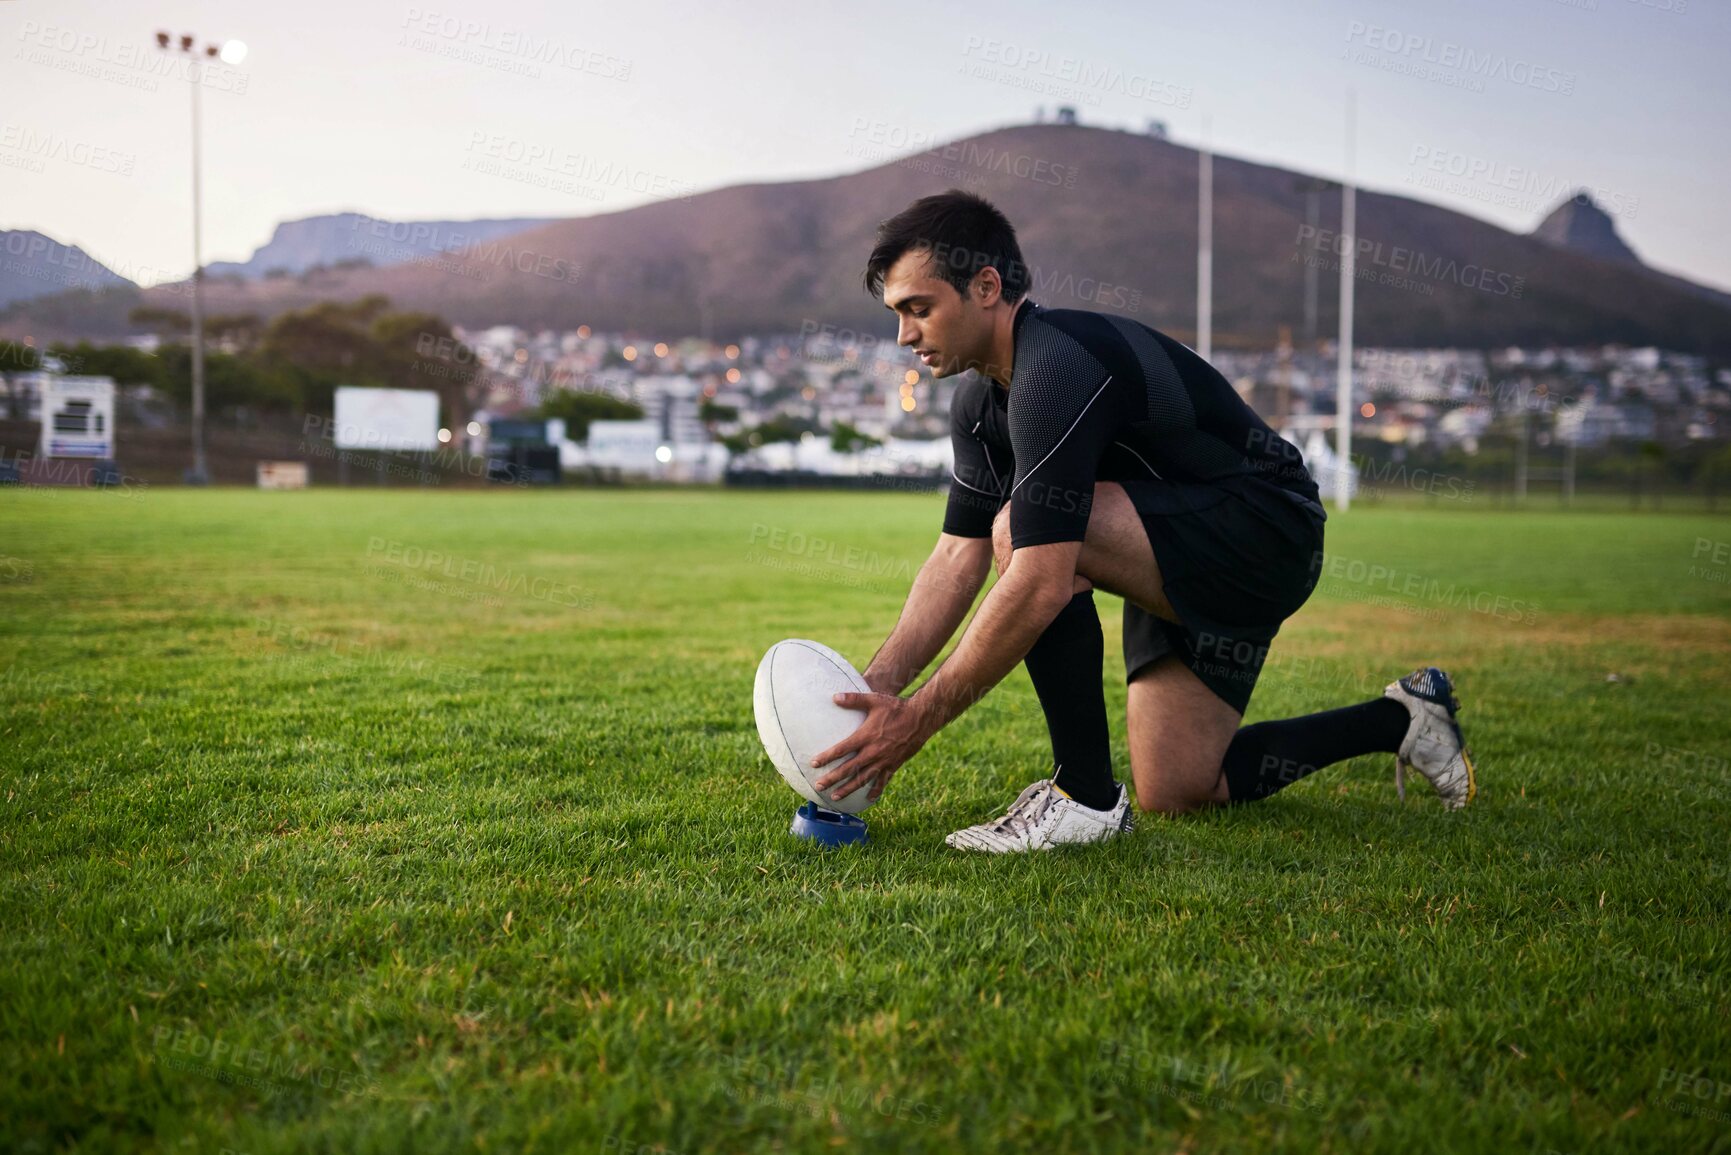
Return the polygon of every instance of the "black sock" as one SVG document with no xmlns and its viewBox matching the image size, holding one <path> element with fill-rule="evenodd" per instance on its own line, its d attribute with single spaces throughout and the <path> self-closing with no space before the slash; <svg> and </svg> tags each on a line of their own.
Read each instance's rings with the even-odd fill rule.
<svg viewBox="0 0 1731 1155">
<path fill-rule="evenodd" d="M 1056 784 L 1078 803 L 1097 809 L 1109 809 L 1117 803 L 1118 789 L 1112 774 L 1109 735 L 1103 689 L 1104 643 L 1091 589 L 1074 595 L 1036 642 L 1023 660 L 1045 713 L 1052 745 Z"/>
<path fill-rule="evenodd" d="M 1363 754 L 1397 751 L 1408 729 L 1411 716 L 1404 705 L 1385 696 L 1362 704 L 1285 720 L 1260 723 L 1237 730 L 1222 762 L 1232 803 L 1249 802 L 1264 798 L 1322 767 Z"/>
</svg>

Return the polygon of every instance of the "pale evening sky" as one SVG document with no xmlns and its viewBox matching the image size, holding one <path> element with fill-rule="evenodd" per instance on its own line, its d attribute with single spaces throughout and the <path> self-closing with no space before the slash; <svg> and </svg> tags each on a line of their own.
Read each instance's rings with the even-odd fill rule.
<svg viewBox="0 0 1731 1155">
<path fill-rule="evenodd" d="M 148 283 L 190 271 L 189 89 L 153 46 L 157 29 L 246 42 L 245 62 L 208 78 L 204 91 L 205 260 L 245 259 L 281 220 L 351 209 L 390 219 L 589 215 L 688 190 L 830 175 L 870 167 L 881 141 L 942 141 L 1032 119 L 1035 106 L 1064 102 L 1032 86 L 1067 87 L 1084 123 L 1136 127 L 1163 118 L 1178 141 L 1197 142 L 1206 115 L 1220 152 L 1338 176 L 1344 167 L 1343 110 L 1349 86 L 1358 93 L 1357 174 L 1362 185 L 1430 201 L 1526 232 L 1566 187 L 1590 185 L 1649 264 L 1731 289 L 1731 68 L 1731 9 L 1717 0 L 1230 0 L 968 5 L 764 2 L 580 4 L 519 0 L 268 4 L 206 0 L 0 0 L 0 229 L 38 229 Z M 530 184 L 574 163 L 623 178 L 573 189 Z M 533 152 L 553 160 L 482 172 L 477 158 Z"/>
</svg>

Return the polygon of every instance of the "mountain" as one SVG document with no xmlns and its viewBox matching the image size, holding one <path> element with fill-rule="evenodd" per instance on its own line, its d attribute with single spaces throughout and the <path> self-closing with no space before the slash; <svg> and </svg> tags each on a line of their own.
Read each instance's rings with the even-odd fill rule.
<svg viewBox="0 0 1731 1155">
<path fill-rule="evenodd" d="M 131 281 L 91 257 L 80 248 L 64 244 L 35 231 L 22 230 L 12 231 L 0 230 L 0 307 L 74 290 L 100 289 L 135 285 Z"/>
<path fill-rule="evenodd" d="M 892 339 L 894 318 L 859 286 L 877 223 L 922 195 L 956 186 L 986 195 L 1015 222 L 1040 304 L 1124 313 L 1188 340 L 1195 334 L 1198 153 L 1153 135 L 1048 122 L 1003 128 L 824 179 L 736 185 L 611 213 L 557 221 L 441 255 L 383 268 L 325 268 L 291 278 L 211 283 L 206 291 L 211 312 L 269 314 L 323 300 L 385 293 L 397 307 L 430 310 L 469 328 L 498 324 L 569 329 L 582 324 L 664 338 L 693 334 L 721 337 L 832 326 Z M 1731 354 L 1731 307 L 1699 287 L 1631 263 L 1578 252 L 1404 196 L 1360 190 L 1356 332 L 1361 344 L 1382 346 L 1655 345 L 1684 351 Z M 1319 228 L 1307 227 L 1303 173 L 1218 155 L 1214 164 L 1214 339 L 1217 347 L 1273 345 L 1283 327 L 1301 338 L 1306 265 L 1317 268 L 1319 334 L 1326 339 L 1336 330 L 1339 190 L 1320 194 Z M 27 305 L 0 316 L 0 333 L 33 322 L 41 333 L 112 338 L 116 333 L 71 333 Z M 151 303 L 170 303 L 176 287 L 159 285 L 142 294 Z M 105 327 L 117 308 L 100 317 L 92 307 L 91 327 Z"/>
<path fill-rule="evenodd" d="M 1617 232 L 1613 219 L 1583 191 L 1564 201 L 1548 215 L 1534 231 L 1533 237 L 1554 247 L 1609 261 L 1640 265 L 1644 264 Z"/>
<path fill-rule="evenodd" d="M 338 213 L 279 223 L 270 240 L 244 262 L 215 262 L 206 266 L 207 277 L 231 276 L 252 280 L 283 273 L 297 276 L 315 267 L 357 262 L 383 267 L 442 253 L 518 233 L 549 222 L 553 218 L 521 218 L 456 221 L 393 222 L 355 213 Z"/>
</svg>

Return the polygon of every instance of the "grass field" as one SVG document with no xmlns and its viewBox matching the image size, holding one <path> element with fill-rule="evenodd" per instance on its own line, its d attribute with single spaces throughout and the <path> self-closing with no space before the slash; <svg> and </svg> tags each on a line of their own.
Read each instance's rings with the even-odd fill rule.
<svg viewBox="0 0 1731 1155">
<path fill-rule="evenodd" d="M 795 800 L 761 755 L 749 704 L 756 659 L 775 639 L 814 636 L 865 665 L 937 531 L 939 498 L 885 494 L 254 492 L 149 490 L 135 495 L 0 491 L 0 749 L 0 1149 L 280 1152 L 603 1151 L 1731 1151 L 1731 518 L 1371 509 L 1332 518 L 1324 584 L 1277 640 L 1250 721 L 1360 701 L 1412 666 L 1435 659 L 1457 675 L 1482 783 L 1475 807 L 1445 814 L 1420 781 L 1398 805 L 1388 755 L 1331 768 L 1261 804 L 1177 820 L 1143 819 L 1132 838 L 1029 859 L 968 858 L 943 847 L 943 834 L 996 813 L 1049 766 L 1044 724 L 1022 671 L 925 747 L 870 814 L 872 844 L 825 855 L 785 837 Z M 1101 598 L 1116 760 L 1125 775 L 1117 601 Z"/>
</svg>

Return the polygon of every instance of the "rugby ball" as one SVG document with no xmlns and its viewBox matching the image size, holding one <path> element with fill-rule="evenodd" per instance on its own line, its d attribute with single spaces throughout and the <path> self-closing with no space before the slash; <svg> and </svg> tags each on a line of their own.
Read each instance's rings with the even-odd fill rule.
<svg viewBox="0 0 1731 1155">
<path fill-rule="evenodd" d="M 844 657 L 820 643 L 804 639 L 787 639 L 772 646 L 761 661 L 755 678 L 754 705 L 759 736 L 772 763 L 795 792 L 819 806 L 845 814 L 857 814 L 873 804 L 867 798 L 871 784 L 861 785 L 844 797 L 833 797 L 812 785 L 815 781 L 847 759 L 838 759 L 820 768 L 809 765 L 814 756 L 850 735 L 867 716 L 866 711 L 839 707 L 831 699 L 838 692 L 872 693 L 870 686 Z"/>
</svg>

